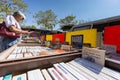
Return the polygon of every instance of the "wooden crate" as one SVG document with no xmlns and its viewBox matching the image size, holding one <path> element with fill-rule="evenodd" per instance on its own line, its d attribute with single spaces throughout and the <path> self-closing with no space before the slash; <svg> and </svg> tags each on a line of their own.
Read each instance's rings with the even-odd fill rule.
<svg viewBox="0 0 120 80">
<path fill-rule="evenodd" d="M 16 44 L 3 52 L 0 54 L 0 76 L 4 75 L 8 73 L 18 72 L 22 72 L 33 69 L 38 68 L 42 68 L 51 67 L 53 63 L 54 64 L 60 62 L 65 62 L 69 61 L 78 57 L 81 57 L 81 51 L 77 51 L 77 50 L 65 52 L 59 54 L 45 55 L 38 56 L 32 57 L 22 58 L 18 59 L 6 60 L 6 59 L 14 50 L 17 46 L 37 46 L 40 44 L 32 43 L 27 44 L 29 43 L 19 43 L 17 44 Z"/>
<path fill-rule="evenodd" d="M 9 73 L 16 74 L 18 74 L 26 72 L 30 70 L 36 69 L 38 68 L 40 69 L 49 68 L 53 66 L 53 64 L 63 62 L 68 62 L 76 58 L 82 57 L 81 56 L 81 51 L 70 51 L 65 53 L 50 55 L 37 56 L 35 57 L 24 58 L 13 60 L 6 60 L 6 56 L 7 58 L 17 46 L 38 46 L 39 44 L 30 43 L 28 44 L 20 43 L 18 44 L 17 44 L 11 47 L 2 53 L 0 55 L 1 58 L 0 59 L 1 59 L 0 64 L 0 76 L 2 76 Z M 119 62 L 116 62 L 111 60 L 107 58 L 106 57 L 106 61 L 105 66 L 110 68 L 113 69 L 114 69 L 120 72 L 120 66 Z M 114 62 L 114 66 L 113 64 Z"/>
</svg>

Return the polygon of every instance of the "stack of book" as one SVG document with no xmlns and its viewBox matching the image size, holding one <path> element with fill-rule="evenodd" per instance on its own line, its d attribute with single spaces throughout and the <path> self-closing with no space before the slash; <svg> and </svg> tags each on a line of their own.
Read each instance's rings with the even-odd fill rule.
<svg viewBox="0 0 120 80">
<path fill-rule="evenodd" d="M 53 64 L 53 67 L 51 67 L 47 69 L 36 69 L 28 71 L 25 73 L 17 75 L 8 74 L 2 77 L 0 77 L 0 80 L 120 80 L 120 72 L 118 72 L 114 70 L 107 68 L 103 66 L 87 60 L 83 58 L 77 58 L 69 62 L 65 63 L 64 62 Z"/>
</svg>

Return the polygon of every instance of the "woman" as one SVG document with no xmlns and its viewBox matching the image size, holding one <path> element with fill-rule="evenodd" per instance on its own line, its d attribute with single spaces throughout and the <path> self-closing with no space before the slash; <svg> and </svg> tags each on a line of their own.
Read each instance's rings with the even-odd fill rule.
<svg viewBox="0 0 120 80">
<path fill-rule="evenodd" d="M 20 24 L 19 26 L 19 22 L 23 21 L 25 18 L 25 16 L 22 12 L 18 11 L 19 12 L 14 12 L 14 14 L 12 15 L 8 15 L 5 19 L 4 21 L 6 26 L 9 30 L 18 34 L 29 34 L 29 32 L 21 29 Z M 20 38 L 10 38 L 2 36 L 2 42 L 1 47 L 2 45 L 2 50 L 4 50 L 8 48 L 18 42 Z"/>
</svg>

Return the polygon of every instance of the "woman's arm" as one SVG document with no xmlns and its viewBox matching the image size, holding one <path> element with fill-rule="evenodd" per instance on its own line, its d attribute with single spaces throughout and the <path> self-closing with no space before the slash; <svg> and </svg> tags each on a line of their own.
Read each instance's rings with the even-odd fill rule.
<svg viewBox="0 0 120 80">
<path fill-rule="evenodd" d="M 9 27 L 8 27 L 10 31 L 17 33 L 24 34 L 30 34 L 30 32 L 26 30 L 22 30 L 17 28 L 13 25 Z"/>
</svg>

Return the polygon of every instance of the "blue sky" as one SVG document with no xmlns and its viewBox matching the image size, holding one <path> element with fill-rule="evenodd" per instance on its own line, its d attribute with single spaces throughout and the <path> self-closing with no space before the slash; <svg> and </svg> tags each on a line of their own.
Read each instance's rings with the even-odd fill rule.
<svg viewBox="0 0 120 80">
<path fill-rule="evenodd" d="M 25 13 L 27 18 L 26 21 L 26 25 L 36 25 L 39 29 L 39 27 L 36 23 L 36 22 L 33 17 L 33 15 L 39 11 L 40 10 L 44 11 L 47 10 L 51 9 L 57 16 L 58 20 L 65 17 L 65 16 L 72 15 L 76 16 L 76 19 L 79 20 L 83 19 L 84 20 L 88 21 L 92 21 L 105 18 L 111 17 L 115 16 L 120 15 L 120 0 L 24 0 L 28 5 L 28 12 Z M 29 13 L 30 11 L 31 13 L 31 14 Z M 57 27 L 56 30 L 58 27 L 57 25 Z"/>
</svg>

